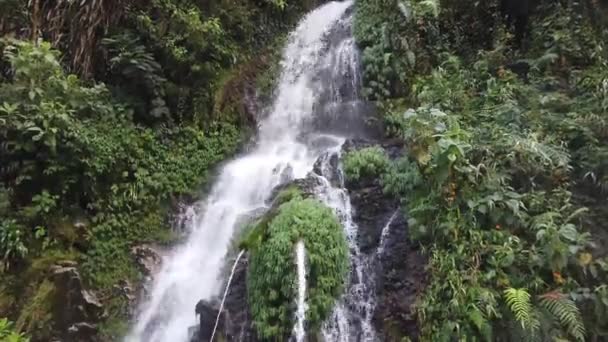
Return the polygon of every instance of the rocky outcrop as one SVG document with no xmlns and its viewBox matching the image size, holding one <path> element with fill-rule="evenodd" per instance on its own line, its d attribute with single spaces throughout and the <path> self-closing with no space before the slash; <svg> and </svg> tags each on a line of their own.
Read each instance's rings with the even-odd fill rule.
<svg viewBox="0 0 608 342">
<path fill-rule="evenodd" d="M 416 244 L 411 242 L 408 237 L 407 221 L 400 209 L 401 205 L 398 200 L 384 194 L 379 179 L 363 179 L 356 182 L 346 180 L 346 187 L 349 193 L 353 209 L 353 218 L 358 227 L 358 242 L 361 250 L 374 265 L 373 270 L 376 289 L 376 309 L 372 318 L 380 340 L 389 342 L 398 341 L 406 335 L 415 340 L 418 334 L 414 312 L 412 306 L 426 285 L 425 260 Z M 216 341 L 227 341 L 254 342 L 258 341 L 247 303 L 247 274 L 248 260 L 246 254 L 237 265 L 218 326 Z M 313 196 L 321 181 L 315 174 L 323 174 L 336 187 L 344 181 L 338 167 L 339 161 L 337 154 L 328 153 L 321 156 L 314 166 L 311 174 L 303 179 L 292 180 L 284 183 L 275 188 L 268 205 L 272 206 L 275 198 L 281 191 L 293 186 L 297 187 L 305 196 Z M 212 302 L 200 301 L 196 308 L 200 319 L 199 326 L 193 332 L 192 342 L 208 342 L 220 307 L 219 298 Z M 399 143 L 388 142 L 382 145 L 391 159 L 400 158 L 403 146 Z M 343 152 L 351 151 L 373 145 L 371 141 L 351 140 L 344 145 Z M 262 212 L 256 211 L 243 221 L 258 218 Z"/>
<path fill-rule="evenodd" d="M 229 291 L 227 295 L 223 311 L 219 318 L 215 341 L 229 341 L 252 342 L 257 341 L 256 335 L 247 304 L 247 296 L 246 283 L 248 262 L 248 258 L 245 254 L 240 260 L 236 268 Z M 220 304 L 219 300 L 207 301 L 201 300 L 196 306 L 195 310 L 199 318 L 199 325 L 193 333 L 192 342 L 209 342 L 219 311 Z"/>
<path fill-rule="evenodd" d="M 149 245 L 141 245 L 139 246 L 135 246 L 131 249 L 131 253 L 135 259 L 135 260 L 143 275 L 147 277 L 151 277 L 160 271 L 161 266 L 162 262 L 162 253 L 159 249 Z"/>
<path fill-rule="evenodd" d="M 53 306 L 54 310 L 55 325 L 55 329 L 61 334 L 65 341 L 96 341 L 98 329 L 97 324 L 104 315 L 104 308 L 93 292 L 85 289 L 75 263 L 69 262 L 53 266 L 51 270 L 51 275 L 55 288 L 55 294 Z"/>
</svg>

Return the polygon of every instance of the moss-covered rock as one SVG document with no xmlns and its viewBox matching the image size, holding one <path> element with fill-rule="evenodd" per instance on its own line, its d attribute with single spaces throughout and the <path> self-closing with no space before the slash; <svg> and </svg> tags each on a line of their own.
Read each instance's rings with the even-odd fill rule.
<svg viewBox="0 0 608 342">
<path fill-rule="evenodd" d="M 273 339 L 285 340 L 290 333 L 293 326 L 297 285 L 294 261 L 294 246 L 299 240 L 304 242 L 307 255 L 307 298 L 308 308 L 306 320 L 309 330 L 317 330 L 330 313 L 336 299 L 342 291 L 348 270 L 348 247 L 341 225 L 331 210 L 315 199 L 304 199 L 294 188 L 289 188 L 276 198 L 286 201 L 257 222 L 252 229 L 244 246 L 249 248 L 251 258 L 247 277 L 248 299 L 255 326 L 259 336 L 264 339 Z"/>
</svg>

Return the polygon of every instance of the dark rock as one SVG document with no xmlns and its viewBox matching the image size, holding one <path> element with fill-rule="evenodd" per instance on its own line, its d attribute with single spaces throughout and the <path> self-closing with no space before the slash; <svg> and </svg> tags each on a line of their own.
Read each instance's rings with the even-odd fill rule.
<svg viewBox="0 0 608 342">
<path fill-rule="evenodd" d="M 247 270 L 249 263 L 248 255 L 244 254 L 235 270 L 230 289 L 225 301 L 226 325 L 225 335 L 229 337 L 229 341 L 252 342 L 257 341 L 256 334 L 251 316 L 247 304 Z"/>
<path fill-rule="evenodd" d="M 215 340 L 249 342 L 253 342 L 257 341 L 256 335 L 247 304 L 247 297 L 246 282 L 248 262 L 248 258 L 245 254 L 240 260 L 236 268 L 229 291 L 227 295 L 223 311 L 220 317 Z M 193 334 L 192 342 L 208 342 L 213 331 L 218 314 L 220 303 L 219 299 L 211 302 L 202 300 L 196 306 L 195 311 L 199 317 L 199 326 Z"/>
<path fill-rule="evenodd" d="M 325 177 L 333 186 L 341 186 L 342 180 L 342 175 L 338 167 L 339 163 L 339 156 L 337 153 L 327 152 L 318 158 L 313 167 L 313 172 L 318 175 Z"/>
<path fill-rule="evenodd" d="M 143 289 L 143 285 L 139 285 L 137 291 L 129 281 L 125 280 L 120 280 L 117 284 L 113 286 L 113 295 L 117 297 L 121 297 L 125 298 L 126 302 L 128 303 L 125 309 L 127 311 L 123 311 L 123 315 L 131 318 L 135 317 L 135 311 L 137 307 L 137 295 L 139 291 Z"/>
<path fill-rule="evenodd" d="M 162 264 L 162 253 L 159 249 L 149 245 L 141 245 L 139 246 L 134 246 L 131 250 L 131 252 L 134 257 L 137 264 L 140 268 L 141 272 L 146 276 L 152 276 L 159 272 Z"/>
<path fill-rule="evenodd" d="M 385 341 L 399 340 L 403 336 L 409 336 L 412 340 L 416 340 L 418 333 L 416 316 L 412 306 L 427 284 L 426 270 L 427 260 L 421 253 L 417 244 L 411 242 L 408 237 L 408 229 L 406 220 L 400 212 L 393 221 L 389 228 L 389 233 L 385 238 L 383 248 L 384 252 L 379 256 L 379 269 L 383 270 L 377 280 L 377 288 L 378 298 L 374 321 L 378 330 L 383 336 Z"/>
<path fill-rule="evenodd" d="M 397 200 L 383 194 L 381 185 L 377 181 L 372 185 L 362 188 L 350 190 L 351 198 L 351 202 L 353 206 L 353 219 L 357 224 L 358 228 L 358 241 L 361 252 L 368 253 L 375 249 L 379 246 L 384 222 L 385 224 L 398 206 Z"/>
<path fill-rule="evenodd" d="M 85 322 L 80 322 L 74 324 L 68 328 L 68 333 L 67 337 L 68 341 L 79 342 L 88 342 L 97 340 L 98 329 L 96 325 Z"/>
<path fill-rule="evenodd" d="M 359 245 L 362 252 L 367 253 L 378 247 L 383 227 L 398 206 L 399 201 L 395 198 L 384 194 L 383 189 L 379 177 L 367 177 L 355 181 L 346 179 L 345 184 L 350 193 L 351 201 L 353 208 L 353 218 L 359 228 L 358 233 Z M 391 160 L 399 158 L 403 153 L 403 144 L 397 141 L 389 141 L 382 143 L 367 140 L 355 139 L 351 139 L 346 141 L 343 147 L 343 153 L 347 153 L 369 147 L 377 145 L 381 146 Z"/>
<path fill-rule="evenodd" d="M 220 304 L 219 301 L 212 301 L 200 300 L 195 307 L 195 312 L 199 319 L 199 325 L 197 330 L 191 341 L 203 342 L 210 341 L 215 325 L 216 320 L 218 316 Z M 223 311 L 218 323 L 218 328 L 219 332 L 223 332 L 225 325 L 225 313 Z"/>
<path fill-rule="evenodd" d="M 104 310 L 102 305 L 94 294 L 83 287 L 81 276 L 75 267 L 67 267 L 56 265 L 51 268 L 53 282 L 55 286 L 54 313 L 55 328 L 70 341 L 93 341 L 94 329 L 88 329 L 93 326 L 104 316 Z M 79 339 L 80 337 L 87 335 L 87 339 Z"/>
<path fill-rule="evenodd" d="M 297 179 L 292 181 L 278 186 L 273 189 L 269 198 L 268 205 L 272 206 L 274 200 L 280 192 L 284 190 L 293 186 L 297 187 L 301 191 L 305 197 L 309 197 L 314 195 L 317 187 L 321 185 L 321 181 L 313 174 L 309 174 L 306 178 L 301 179 Z"/>
</svg>

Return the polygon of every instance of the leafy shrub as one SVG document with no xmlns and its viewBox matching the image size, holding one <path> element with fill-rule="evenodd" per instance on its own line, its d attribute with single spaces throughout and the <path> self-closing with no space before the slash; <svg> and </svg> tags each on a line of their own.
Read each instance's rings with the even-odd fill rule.
<svg viewBox="0 0 608 342">
<path fill-rule="evenodd" d="M 6 318 L 0 318 L 0 340 L 8 342 L 27 342 L 30 340 L 24 336 L 24 335 L 13 330 L 13 324 Z"/>
<path fill-rule="evenodd" d="M 2 257 L 2 270 L 6 270 L 10 268 L 11 262 L 17 259 L 25 257 L 28 253 L 28 249 L 25 244 L 24 230 L 25 230 L 23 226 L 19 225 L 17 221 L 13 219 L 0 219 L 0 253 Z"/>
<path fill-rule="evenodd" d="M 344 171 L 349 180 L 356 181 L 363 178 L 378 176 L 384 173 L 389 165 L 389 161 L 383 149 L 377 146 L 365 148 L 347 153 L 344 157 Z"/>
<path fill-rule="evenodd" d="M 258 223 L 267 225 L 263 240 L 255 249 L 251 250 L 251 260 L 248 272 L 248 299 L 255 326 L 260 336 L 265 339 L 286 339 L 291 332 L 295 310 L 295 301 L 297 290 L 296 270 L 294 264 L 294 246 L 299 241 L 303 241 L 306 249 L 307 265 L 307 305 L 306 321 L 311 331 L 317 330 L 331 312 L 335 301 L 341 293 L 348 270 L 348 248 L 342 228 L 332 211 L 316 200 L 295 198 L 279 207 L 277 213 L 271 220 Z"/>
</svg>

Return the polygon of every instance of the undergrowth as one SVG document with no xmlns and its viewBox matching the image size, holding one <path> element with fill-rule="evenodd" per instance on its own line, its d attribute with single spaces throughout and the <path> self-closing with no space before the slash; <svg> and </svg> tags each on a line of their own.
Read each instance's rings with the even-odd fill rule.
<svg viewBox="0 0 608 342">
<path fill-rule="evenodd" d="M 360 170 L 369 170 L 367 177 L 379 177 L 387 193 L 401 198 L 409 217 L 410 238 L 421 245 L 429 260 L 430 282 L 415 307 L 418 316 L 420 339 L 424 341 L 479 340 L 593 340 L 606 338 L 606 322 L 601 318 L 608 308 L 606 252 L 596 242 L 605 240 L 606 224 L 597 219 L 597 204 L 607 200 L 605 170 L 607 103 L 608 61 L 605 49 L 605 28 L 595 26 L 582 3 L 566 5 L 542 2 L 530 24 L 525 41 L 518 43 L 500 21 L 485 21 L 500 16 L 496 2 L 413 1 L 408 5 L 401 1 L 404 20 L 396 22 L 393 14 L 382 12 L 380 3 L 369 0 L 360 2 L 356 21 L 370 30 L 355 31 L 365 54 L 383 44 L 387 58 L 364 60 L 369 99 L 377 99 L 386 119 L 387 134 L 405 141 L 407 156 L 389 163 L 388 167 L 377 167 L 380 152 L 366 158 L 371 149 L 346 155 L 345 165 L 353 164 L 346 176 L 358 178 Z M 401 65 L 407 65 L 409 52 L 418 67 L 410 72 L 403 82 L 378 87 L 377 78 L 386 78 L 377 66 L 395 58 L 402 58 Z M 381 33 L 391 37 L 408 34 L 408 46 L 371 39 Z M 376 27 L 365 24 L 374 20 L 384 23 Z M 431 6 L 431 11 L 420 10 L 420 5 Z M 593 206 L 584 208 L 581 198 Z M 400 71 L 389 66 L 390 73 Z"/>
</svg>

